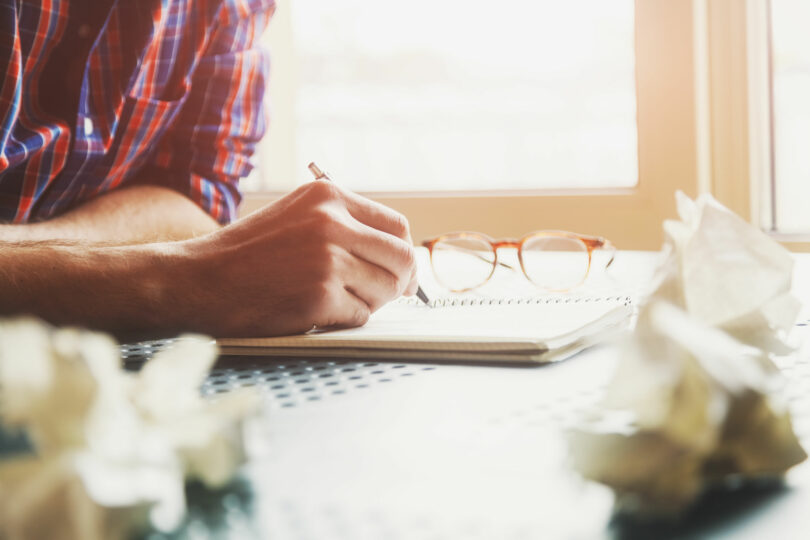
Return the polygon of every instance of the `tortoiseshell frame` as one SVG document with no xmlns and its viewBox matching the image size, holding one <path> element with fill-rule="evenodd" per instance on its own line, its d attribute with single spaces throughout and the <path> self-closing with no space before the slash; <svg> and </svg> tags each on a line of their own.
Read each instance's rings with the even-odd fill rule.
<svg viewBox="0 0 810 540">
<path fill-rule="evenodd" d="M 491 270 L 487 277 L 480 283 L 474 286 L 461 289 L 447 288 L 453 292 L 466 292 L 477 288 L 487 283 L 492 276 L 498 264 L 504 264 L 498 262 L 497 249 L 503 247 L 509 247 L 518 249 L 518 257 L 524 276 L 537 287 L 552 292 L 564 292 L 580 286 L 588 277 L 591 265 L 593 251 L 597 249 L 606 249 L 611 251 L 611 256 L 604 268 L 610 267 L 615 257 L 616 247 L 606 238 L 579 234 L 566 231 L 548 230 L 542 230 L 529 233 L 519 239 L 494 239 L 482 233 L 466 231 L 447 233 L 433 239 L 423 241 L 421 245 L 429 249 L 432 270 L 437 279 L 441 282 L 433 264 L 433 249 L 437 243 L 451 239 L 461 239 L 468 238 L 480 240 L 490 245 L 494 257 Z M 540 237 L 551 237 L 566 238 L 578 241 L 586 248 L 588 259 L 588 267 L 581 280 L 573 286 L 563 289 L 554 289 L 548 288 L 534 282 L 526 271 L 523 258 L 523 245 L 528 241 Z"/>
</svg>

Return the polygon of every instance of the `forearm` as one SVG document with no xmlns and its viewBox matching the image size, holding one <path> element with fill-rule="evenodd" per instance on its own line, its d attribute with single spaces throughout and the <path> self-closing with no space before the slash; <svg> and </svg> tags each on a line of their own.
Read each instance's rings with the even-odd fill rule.
<svg viewBox="0 0 810 540">
<path fill-rule="evenodd" d="M 48 221 L 22 225 L 0 225 L 0 241 L 21 242 L 61 240 L 116 244 L 121 245 L 186 239 L 211 232 L 219 228 L 218 224 L 189 199 L 170 189 L 156 186 L 140 185 L 109 192 L 67 213 Z"/>
<path fill-rule="evenodd" d="M 121 337 L 156 337 L 173 335 L 186 329 L 181 322 L 188 316 L 182 312 L 183 304 L 178 297 L 181 284 L 188 282 L 180 245 L 167 243 L 140 246 L 102 247 L 77 243 L 16 243 L 0 242 L 0 316 L 31 314 L 57 325 L 77 325 L 111 332 Z"/>
<path fill-rule="evenodd" d="M 0 241 L 0 316 L 33 314 L 58 325 L 78 325 L 108 331 L 126 339 L 171 336 L 187 330 L 217 336 L 250 337 L 303 333 L 315 326 L 320 328 L 362 326 L 373 311 L 402 294 L 416 292 L 416 265 L 406 219 L 389 209 L 326 182 L 313 182 L 230 226 L 207 235 L 185 241 L 118 246 L 63 242 L 25 243 Z"/>
</svg>

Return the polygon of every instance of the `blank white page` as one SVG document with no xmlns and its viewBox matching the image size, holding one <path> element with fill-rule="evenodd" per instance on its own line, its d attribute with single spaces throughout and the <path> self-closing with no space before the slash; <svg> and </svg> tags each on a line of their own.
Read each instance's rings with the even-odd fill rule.
<svg viewBox="0 0 810 540">
<path fill-rule="evenodd" d="M 225 339 L 218 340 L 223 347 L 324 347 L 343 346 L 395 348 L 416 350 L 446 346 L 471 350 L 490 344 L 502 348 L 509 344 L 519 347 L 529 344 L 543 344 L 579 331 L 593 323 L 619 311 L 613 318 L 625 318 L 629 315 L 628 299 L 619 297 L 601 298 L 566 298 L 541 298 L 502 300 L 478 299 L 434 301 L 436 307 L 425 306 L 412 299 L 396 301 L 385 306 L 372 315 L 366 326 L 349 329 L 310 333 L 305 335 L 265 338 Z"/>
</svg>

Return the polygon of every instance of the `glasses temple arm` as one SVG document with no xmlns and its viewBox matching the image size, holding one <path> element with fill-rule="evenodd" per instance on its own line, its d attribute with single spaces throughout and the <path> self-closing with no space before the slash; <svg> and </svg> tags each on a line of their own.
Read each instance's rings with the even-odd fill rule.
<svg viewBox="0 0 810 540">
<path fill-rule="evenodd" d="M 614 261 L 617 249 L 613 243 L 606 239 L 603 239 L 603 243 L 599 249 L 610 250 L 610 258 L 606 264 L 605 269 L 609 268 Z"/>
</svg>

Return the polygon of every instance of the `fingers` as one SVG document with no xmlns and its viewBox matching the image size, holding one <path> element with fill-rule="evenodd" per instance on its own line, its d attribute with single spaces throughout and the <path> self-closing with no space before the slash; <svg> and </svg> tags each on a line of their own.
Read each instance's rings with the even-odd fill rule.
<svg viewBox="0 0 810 540">
<path fill-rule="evenodd" d="M 416 293 L 418 287 L 417 278 L 415 253 L 407 219 L 401 214 L 385 206 L 348 191 L 346 201 L 348 210 L 351 216 L 364 226 L 360 228 L 361 237 L 353 245 L 353 253 L 373 263 L 386 268 L 391 264 L 399 265 L 394 274 L 400 276 L 402 272 L 407 272 L 407 277 L 404 281 L 405 285 L 401 293 L 410 296 Z M 381 236 L 379 232 L 386 233 Z"/>
<path fill-rule="evenodd" d="M 351 192 L 346 191 L 344 195 L 347 209 L 351 215 L 361 223 L 399 238 L 412 245 L 409 225 L 407 220 L 402 214 L 381 204 Z"/>
<path fill-rule="evenodd" d="M 309 289 L 299 306 L 301 310 L 296 309 L 292 310 L 300 320 L 299 326 L 307 331 L 313 324 L 323 328 L 352 327 L 364 324 L 372 313 L 400 295 L 403 289 L 403 284 L 411 276 L 408 269 L 402 277 L 398 277 L 391 271 L 357 256 L 349 250 L 331 242 L 325 252 L 313 251 L 307 258 L 309 269 L 302 269 L 290 288 L 297 289 L 303 287 Z M 403 245 L 408 246 L 402 240 L 394 239 Z M 376 231 L 377 235 L 391 236 Z"/>
<path fill-rule="evenodd" d="M 364 325 L 368 320 L 371 314 L 371 310 L 366 302 L 355 295 L 350 291 L 343 287 L 335 287 L 328 293 L 331 298 L 329 307 L 322 308 L 313 320 L 313 324 L 320 328 L 328 328 L 332 329 L 343 328 L 351 328 Z"/>
<path fill-rule="evenodd" d="M 244 303 L 266 314 L 283 313 L 283 317 L 260 316 L 255 321 L 248 312 L 244 318 L 251 324 L 266 328 L 265 333 L 273 334 L 308 331 L 313 325 L 332 328 L 364 325 L 371 313 L 402 294 L 414 294 L 417 290 L 415 255 L 406 218 L 384 206 L 342 189 L 330 182 L 313 182 L 298 189 L 276 202 L 225 230 L 213 239 L 212 256 L 217 259 L 230 254 L 223 266 L 228 275 L 221 282 L 239 284 L 238 290 L 248 291 Z M 272 280 L 262 279 L 260 288 L 254 285 L 256 275 L 272 275 Z M 249 333 L 261 333 L 258 329 Z"/>
<path fill-rule="evenodd" d="M 314 303 L 315 308 L 312 313 L 315 318 L 314 324 L 320 327 L 351 327 L 365 324 L 371 313 L 375 312 L 388 302 L 396 298 L 402 293 L 403 281 L 386 269 L 357 256 L 346 250 L 335 247 L 329 265 L 330 279 L 324 283 L 319 296 Z M 411 274 L 406 274 L 404 280 L 408 280 Z"/>
<path fill-rule="evenodd" d="M 401 294 L 414 295 L 417 289 L 415 255 L 407 219 L 396 211 L 356 194 L 341 188 L 330 182 L 316 182 L 307 186 L 305 191 L 310 195 L 320 199 L 324 203 L 340 203 L 336 205 L 327 204 L 330 223 L 330 237 L 334 243 L 343 247 L 358 257 L 387 270 L 396 278 L 399 284 L 399 290 L 396 296 Z"/>
<path fill-rule="evenodd" d="M 363 224 L 411 243 L 410 231 L 408 221 L 403 215 L 388 207 L 345 189 L 332 182 L 318 181 L 305 185 L 295 193 L 300 197 L 312 196 L 324 202 L 340 200 L 351 216 Z"/>
<path fill-rule="evenodd" d="M 406 293 L 415 294 L 416 276 L 416 261 L 414 247 L 408 242 L 358 222 L 346 228 L 341 232 L 347 240 L 348 251 L 357 258 L 362 260 L 388 272 L 396 287 L 396 296 Z"/>
<path fill-rule="evenodd" d="M 404 289 L 400 294 L 406 296 L 411 296 L 415 295 L 419 286 L 417 280 L 417 268 L 415 263 L 406 280 L 406 285 Z"/>
<path fill-rule="evenodd" d="M 347 261 L 346 270 L 344 274 L 345 289 L 352 294 L 366 303 L 371 313 L 375 312 L 385 304 L 402 294 L 402 286 L 400 280 L 387 270 L 377 265 L 347 253 L 346 257 Z"/>
</svg>

